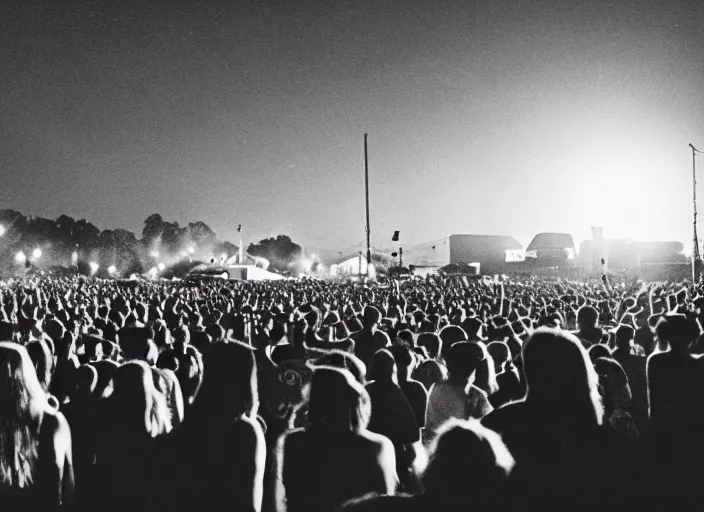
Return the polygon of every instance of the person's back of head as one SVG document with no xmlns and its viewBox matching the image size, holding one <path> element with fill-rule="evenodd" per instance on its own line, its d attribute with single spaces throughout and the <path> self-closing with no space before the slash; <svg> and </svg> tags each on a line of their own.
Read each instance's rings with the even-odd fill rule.
<svg viewBox="0 0 704 512">
<path fill-rule="evenodd" d="M 431 450 L 430 462 L 423 476 L 423 485 L 425 489 L 425 497 L 431 502 L 427 505 L 438 507 L 437 510 L 446 510 L 448 506 L 453 510 L 470 509 L 493 510 L 500 509 L 504 502 L 508 489 L 508 479 L 515 465 L 515 460 L 498 434 L 484 427 L 476 420 L 460 420 L 452 418 L 441 428 Z"/>
<path fill-rule="evenodd" d="M 416 340 L 414 335 L 411 331 L 407 329 L 403 329 L 398 332 L 397 336 L 397 340 L 402 344 L 412 347 L 416 346 Z"/>
<path fill-rule="evenodd" d="M 66 332 L 64 325 L 57 319 L 51 319 L 47 324 L 44 329 L 47 335 L 55 342 L 56 342 L 62 339 Z"/>
<path fill-rule="evenodd" d="M 468 339 L 478 339 L 482 338 L 482 334 L 483 324 L 478 318 L 474 317 L 469 317 L 463 320 L 461 325 L 462 329 L 467 333 Z"/>
<path fill-rule="evenodd" d="M 595 307 L 590 306 L 587 305 L 580 307 L 577 313 L 577 325 L 580 330 L 592 329 L 596 327 L 598 323 L 599 318 L 599 314 Z"/>
<path fill-rule="evenodd" d="M 660 318 L 655 328 L 658 339 L 662 342 L 667 343 L 671 346 L 673 351 L 684 352 L 688 350 L 690 345 L 696 340 L 700 332 L 699 327 L 696 321 L 682 314 L 674 313 L 667 313 Z"/>
<path fill-rule="evenodd" d="M 448 372 L 446 367 L 438 361 L 432 359 L 421 362 L 412 373 L 412 378 L 423 384 L 427 391 L 431 389 L 433 385 L 447 380 Z"/>
<path fill-rule="evenodd" d="M 164 369 L 172 370 L 175 374 L 179 367 L 179 359 L 173 351 L 169 349 L 166 349 L 159 354 L 156 364 L 157 368 Z"/>
<path fill-rule="evenodd" d="M 591 346 L 588 350 L 588 354 L 592 365 L 598 358 L 607 357 L 611 357 L 611 353 L 606 345 L 599 344 Z"/>
<path fill-rule="evenodd" d="M 465 332 L 460 326 L 448 325 L 443 327 L 439 334 L 442 344 L 441 353 L 443 358 L 446 358 L 452 345 L 458 342 L 467 341 L 468 338 Z"/>
<path fill-rule="evenodd" d="M 223 341 L 225 337 L 225 331 L 222 326 L 216 324 L 212 324 L 207 327 L 205 331 L 211 338 L 212 342 L 216 342 Z"/>
<path fill-rule="evenodd" d="M 395 381 L 397 376 L 397 370 L 394 358 L 390 351 L 385 349 L 380 349 L 374 355 L 369 375 L 370 380 L 384 382 Z"/>
<path fill-rule="evenodd" d="M 119 344 L 121 349 L 126 359 L 131 359 L 144 361 L 150 364 L 154 364 L 158 355 L 158 351 L 154 341 L 154 333 L 151 328 L 145 327 L 124 327 L 118 332 Z"/>
<path fill-rule="evenodd" d="M 617 348 L 624 350 L 630 350 L 632 344 L 635 337 L 635 330 L 632 326 L 628 325 L 621 325 L 616 329 L 615 336 L 615 340 Z"/>
<path fill-rule="evenodd" d="M 426 350 L 429 358 L 434 359 L 438 359 L 441 353 L 442 347 L 442 341 L 439 335 L 434 332 L 424 332 L 418 335 L 417 342 L 417 347 L 424 347 Z"/>
<path fill-rule="evenodd" d="M 371 413 L 371 405 L 369 395 L 362 385 L 357 382 L 347 370 L 324 366 L 314 368 L 310 391 L 308 418 L 312 429 L 318 432 L 353 431 L 358 432 L 367 427 Z"/>
<path fill-rule="evenodd" d="M 551 416 L 567 418 L 576 425 L 588 427 L 602 424 L 603 409 L 598 392 L 598 377 L 584 348 L 575 336 L 565 331 L 546 328 L 538 328 L 523 345 L 523 365 L 527 386 L 526 403 Z"/>
<path fill-rule="evenodd" d="M 495 373 L 499 373 L 504 370 L 504 366 L 510 359 L 510 351 L 508 347 L 504 342 L 499 341 L 495 341 L 488 344 L 486 348 L 489 354 L 492 358 L 494 362 L 495 368 Z"/>
<path fill-rule="evenodd" d="M 363 327 L 366 329 L 370 329 L 377 326 L 381 322 L 382 318 L 381 312 L 373 306 L 366 306 L 364 310 L 363 323 Z"/>
<path fill-rule="evenodd" d="M 221 427 L 238 418 L 243 417 L 251 418 L 255 415 L 259 405 L 257 382 L 257 374 L 254 353 L 250 347 L 240 342 L 232 341 L 226 343 L 215 343 L 209 346 L 203 355 L 203 380 L 193 405 L 199 411 L 191 413 L 191 424 L 202 423 L 201 417 L 209 416 L 213 427 Z"/>
<path fill-rule="evenodd" d="M 408 377 L 414 363 L 414 356 L 410 348 L 410 347 L 402 345 L 391 346 L 389 350 L 393 356 L 396 364 L 399 380 L 407 380 Z"/>
<path fill-rule="evenodd" d="M 211 343 L 211 339 L 209 335 L 204 331 L 192 331 L 190 335 L 191 339 L 191 345 L 201 352 L 205 351 Z"/>
<path fill-rule="evenodd" d="M 480 367 L 485 358 L 485 353 L 477 343 L 462 341 L 454 344 L 450 349 L 446 360 L 449 377 L 449 381 L 458 385 L 466 385 Z"/>
</svg>

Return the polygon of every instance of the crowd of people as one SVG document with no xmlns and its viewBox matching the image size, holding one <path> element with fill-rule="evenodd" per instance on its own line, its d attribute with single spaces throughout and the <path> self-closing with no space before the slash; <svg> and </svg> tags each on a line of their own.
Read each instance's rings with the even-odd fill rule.
<svg viewBox="0 0 704 512">
<path fill-rule="evenodd" d="M 704 501 L 698 484 L 704 468 L 704 290 L 694 283 L 622 283 L 506 278 L 492 281 L 450 277 L 362 284 L 309 280 L 277 282 L 138 282 L 38 276 L 0 283 L 0 510 L 156 511 L 203 510 L 318 512 L 513 510 L 657 510 L 701 507 Z"/>
</svg>

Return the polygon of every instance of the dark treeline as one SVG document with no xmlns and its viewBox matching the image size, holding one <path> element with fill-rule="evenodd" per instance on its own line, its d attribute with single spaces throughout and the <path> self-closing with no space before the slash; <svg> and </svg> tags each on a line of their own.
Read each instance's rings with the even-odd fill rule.
<svg viewBox="0 0 704 512">
<path fill-rule="evenodd" d="M 140 239 L 135 233 L 124 229 L 101 230 L 85 219 L 78 220 L 64 214 L 55 219 L 27 216 L 16 210 L 0 210 L 0 224 L 6 229 L 0 241 L 0 270 L 10 272 L 22 265 L 15 257 L 22 252 L 34 267 L 44 269 L 55 267 L 77 268 L 81 273 L 90 273 L 89 262 L 96 262 L 99 266 L 98 275 L 107 273 L 107 269 L 114 264 L 117 276 L 128 276 L 133 273 L 142 274 L 161 262 L 168 266 L 182 260 L 207 261 L 212 257 L 226 254 L 232 257 L 239 249 L 231 242 L 218 240 L 216 233 L 205 222 L 195 221 L 181 227 L 177 222 L 168 222 L 160 214 L 153 214 L 145 219 Z M 32 259 L 32 252 L 37 248 L 41 250 L 41 258 Z"/>
</svg>

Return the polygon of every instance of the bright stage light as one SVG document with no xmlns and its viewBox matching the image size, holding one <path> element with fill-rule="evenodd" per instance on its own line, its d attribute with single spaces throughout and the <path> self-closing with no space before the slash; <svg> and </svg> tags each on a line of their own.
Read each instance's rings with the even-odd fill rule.
<svg viewBox="0 0 704 512">
<path fill-rule="evenodd" d="M 15 256 L 15 261 L 18 263 L 25 263 L 27 259 L 27 258 L 24 252 L 20 251 Z"/>
<path fill-rule="evenodd" d="M 188 247 L 187 252 L 190 254 L 194 254 L 195 252 L 195 248 L 193 246 L 189 246 L 191 247 Z"/>
<path fill-rule="evenodd" d="M 162 262 L 160 262 L 157 266 L 158 270 L 161 271 L 165 270 L 166 267 L 164 263 Z"/>
<path fill-rule="evenodd" d="M 114 275 L 115 274 L 117 270 L 115 265 L 112 265 L 108 267 L 108 272 L 110 275 Z"/>
<path fill-rule="evenodd" d="M 301 263 L 306 272 L 310 272 L 313 264 L 313 261 L 311 260 L 303 260 Z"/>
<path fill-rule="evenodd" d="M 151 257 L 154 258 L 158 258 L 159 256 L 159 252 L 157 251 L 151 251 L 150 254 Z"/>
<path fill-rule="evenodd" d="M 92 274 L 94 274 L 98 271 L 100 267 L 98 263 L 94 262 L 90 262 L 89 264 L 91 271 Z"/>
<path fill-rule="evenodd" d="M 32 257 L 35 259 L 37 259 L 41 258 L 42 254 L 42 252 L 40 248 L 35 248 L 32 253 Z"/>
<path fill-rule="evenodd" d="M 0 237 L 4 235 L 6 232 L 6 228 L 2 225 L 0 225 Z"/>
</svg>

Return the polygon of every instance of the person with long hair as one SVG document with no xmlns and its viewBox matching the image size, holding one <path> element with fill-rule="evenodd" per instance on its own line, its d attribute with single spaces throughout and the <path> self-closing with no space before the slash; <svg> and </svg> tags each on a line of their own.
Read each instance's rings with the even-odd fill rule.
<svg viewBox="0 0 704 512">
<path fill-rule="evenodd" d="M 523 345 L 523 361 L 527 387 L 526 396 L 521 400 L 508 404 L 488 415 L 481 423 L 499 433 L 516 460 L 516 470 L 512 479 L 514 506 L 529 509 L 560 510 L 607 510 L 621 506 L 624 494 L 622 461 L 612 452 L 607 430 L 601 428 L 604 412 L 598 385 L 598 376 L 580 340 L 566 331 L 548 328 L 538 328 Z"/>
<path fill-rule="evenodd" d="M 58 402 L 42 389 L 32 362 L 25 348 L 13 342 L 0 342 L 0 510 L 53 510 L 67 507 L 71 504 L 74 485 L 70 428 L 64 417 L 58 410 Z"/>
<path fill-rule="evenodd" d="M 347 370 L 330 367 L 315 367 L 310 390 L 308 418 L 309 425 L 305 428 L 293 430 L 283 436 L 277 447 L 276 482 L 276 507 L 278 512 L 325 512 L 334 510 L 349 499 L 371 492 L 394 494 L 398 485 L 395 451 L 390 439 L 367 430 L 370 414 L 370 399 L 366 391 Z"/>
</svg>

